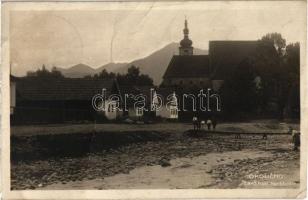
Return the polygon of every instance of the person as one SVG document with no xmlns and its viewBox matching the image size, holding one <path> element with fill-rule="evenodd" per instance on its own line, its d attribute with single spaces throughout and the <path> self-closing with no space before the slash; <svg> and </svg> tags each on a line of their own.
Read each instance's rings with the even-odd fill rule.
<svg viewBox="0 0 308 200">
<path fill-rule="evenodd" d="M 205 123 L 205 121 L 203 119 L 201 122 L 201 128 L 204 129 Z"/>
<path fill-rule="evenodd" d="M 208 118 L 207 123 L 208 130 L 211 130 L 212 121 L 209 119 Z"/>
<path fill-rule="evenodd" d="M 292 136 L 293 146 L 294 144 L 293 149 L 294 151 L 298 151 L 298 147 L 300 146 L 300 132 L 293 129 L 292 132 Z"/>
<path fill-rule="evenodd" d="M 198 123 L 197 127 L 199 131 L 201 128 L 201 121 L 199 119 L 197 125 Z"/>
<path fill-rule="evenodd" d="M 241 134 L 240 133 L 236 133 L 235 138 L 236 139 L 241 139 Z"/>
<path fill-rule="evenodd" d="M 195 131 L 198 127 L 198 119 L 195 115 L 192 120 L 193 122 L 194 129 Z"/>
<path fill-rule="evenodd" d="M 213 118 L 212 121 L 213 128 L 214 132 L 217 124 L 217 122 L 216 118 Z"/>
</svg>

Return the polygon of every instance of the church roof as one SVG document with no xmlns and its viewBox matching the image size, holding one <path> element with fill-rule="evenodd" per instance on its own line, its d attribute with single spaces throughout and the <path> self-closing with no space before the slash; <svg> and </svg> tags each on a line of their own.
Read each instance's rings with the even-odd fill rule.
<svg viewBox="0 0 308 200">
<path fill-rule="evenodd" d="M 211 73 L 212 79 L 219 79 L 224 80 L 228 78 L 233 73 L 240 63 L 247 59 L 255 54 L 257 46 L 257 41 L 209 41 L 209 51 L 210 63 Z"/>
<path fill-rule="evenodd" d="M 190 55 L 184 56 L 174 55 L 171 60 L 164 75 L 164 78 L 187 78 L 191 77 L 194 78 L 203 77 L 207 77 L 209 74 L 209 59 L 208 55 Z"/>
</svg>

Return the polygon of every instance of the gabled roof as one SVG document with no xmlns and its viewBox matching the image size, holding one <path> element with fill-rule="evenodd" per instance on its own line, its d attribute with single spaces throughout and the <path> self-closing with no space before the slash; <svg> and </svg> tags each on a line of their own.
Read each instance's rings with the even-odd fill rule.
<svg viewBox="0 0 308 200">
<path fill-rule="evenodd" d="M 219 79 L 224 80 L 231 76 L 240 63 L 247 59 L 255 54 L 257 47 L 258 41 L 209 41 L 209 54 L 210 60 L 211 78 L 214 79 Z"/>
<path fill-rule="evenodd" d="M 209 73 L 209 59 L 208 55 L 190 55 L 184 56 L 174 55 L 171 60 L 164 75 L 164 78 L 188 78 L 190 77 L 194 78 L 203 77 L 208 77 Z"/>
<path fill-rule="evenodd" d="M 151 89 L 157 90 L 153 87 L 155 86 L 128 86 L 120 85 L 119 87 L 120 93 L 122 100 L 122 101 L 124 104 L 125 94 L 131 95 L 130 94 L 135 96 L 138 95 L 143 95 L 146 99 L 145 98 L 147 106 L 148 105 L 150 104 L 152 100 L 151 95 Z M 135 102 L 137 100 L 135 100 L 130 97 L 128 97 L 127 100 L 127 105 L 132 106 Z"/>
<path fill-rule="evenodd" d="M 17 95 L 17 99 L 28 100 L 40 101 L 67 100 L 91 100 L 95 94 L 102 94 L 102 89 L 105 88 L 106 90 L 106 94 L 108 95 L 116 90 L 116 85 L 114 79 L 95 79 L 73 78 L 50 79 L 28 78 L 20 78 L 16 84 Z"/>
</svg>

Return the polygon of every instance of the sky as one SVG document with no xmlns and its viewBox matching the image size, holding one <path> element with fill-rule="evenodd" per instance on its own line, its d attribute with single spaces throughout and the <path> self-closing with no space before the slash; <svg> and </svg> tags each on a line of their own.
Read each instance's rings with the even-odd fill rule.
<svg viewBox="0 0 308 200">
<path fill-rule="evenodd" d="M 25 75 L 26 71 L 39 69 L 44 63 L 48 68 L 55 66 L 66 68 L 79 63 L 83 63 L 95 68 L 99 67 L 110 62 L 127 62 L 144 57 L 172 42 L 179 42 L 183 37 L 184 18 L 188 19 L 189 36 L 193 42 L 193 46 L 202 49 L 208 49 L 208 41 L 213 40 L 257 40 L 267 33 L 278 32 L 290 43 L 305 40 L 305 1 L 274 1 L 270 2 L 264 1 L 252 2 L 246 1 L 234 2 L 230 1 L 222 2 L 217 1 L 199 2 L 146 2 L 138 3 L 134 2 L 126 3 L 107 2 L 77 3 L 30 4 L 17 4 L 5 7 L 9 12 L 9 21 L 10 61 L 13 74 L 19 76 Z"/>
</svg>

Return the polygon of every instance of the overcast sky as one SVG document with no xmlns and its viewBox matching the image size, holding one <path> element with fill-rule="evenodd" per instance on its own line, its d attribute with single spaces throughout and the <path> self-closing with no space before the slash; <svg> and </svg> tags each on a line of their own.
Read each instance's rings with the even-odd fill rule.
<svg viewBox="0 0 308 200">
<path fill-rule="evenodd" d="M 10 50 L 12 73 L 16 75 L 24 75 L 26 71 L 36 69 L 44 64 L 48 67 L 55 66 L 66 68 L 79 63 L 83 63 L 96 68 L 111 62 L 125 62 L 144 57 L 172 42 L 179 42 L 183 36 L 182 32 L 185 16 L 188 20 L 188 25 L 190 32 L 190 37 L 193 41 L 193 46 L 203 49 L 208 49 L 208 40 L 255 40 L 270 32 L 280 32 L 288 43 L 302 41 L 305 36 L 305 2 L 276 1 L 270 2 L 263 1 L 257 2 L 242 2 L 193 2 L 143 3 L 93 3 L 59 6 L 60 4 L 49 6 L 47 10 L 45 6 L 28 6 L 31 10 L 15 6 L 10 13 Z"/>
</svg>

